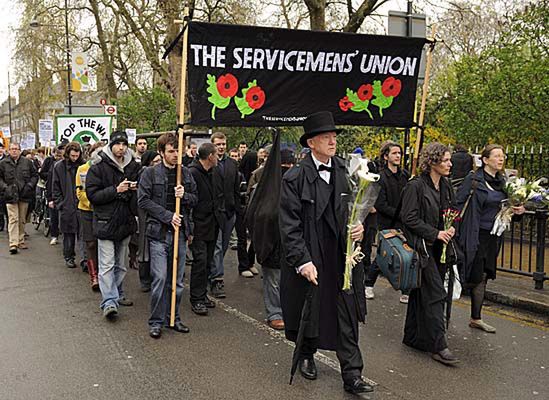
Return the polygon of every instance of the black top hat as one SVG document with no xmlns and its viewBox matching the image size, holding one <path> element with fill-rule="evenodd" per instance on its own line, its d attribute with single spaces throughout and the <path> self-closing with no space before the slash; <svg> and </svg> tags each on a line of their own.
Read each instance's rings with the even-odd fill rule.
<svg viewBox="0 0 549 400">
<path fill-rule="evenodd" d="M 319 134 L 327 132 L 334 132 L 337 134 L 343 130 L 335 127 L 335 125 L 332 113 L 328 111 L 322 111 L 313 114 L 307 117 L 304 122 L 303 126 L 305 133 L 301 136 L 300 140 L 300 144 L 304 147 L 308 147 L 307 140 Z"/>
</svg>

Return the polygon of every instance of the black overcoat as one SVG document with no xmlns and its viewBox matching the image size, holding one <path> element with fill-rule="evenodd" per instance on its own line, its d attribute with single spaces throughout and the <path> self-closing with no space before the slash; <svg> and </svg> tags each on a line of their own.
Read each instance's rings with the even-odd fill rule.
<svg viewBox="0 0 549 400">
<path fill-rule="evenodd" d="M 77 162 L 73 163 L 65 159 L 54 165 L 53 170 L 52 193 L 54 203 L 59 212 L 60 229 L 62 233 L 68 233 L 73 234 L 78 233 L 79 228 L 77 212 L 78 199 L 76 195 L 76 173 L 79 166 L 83 163 L 82 159 L 78 159 Z"/>
<path fill-rule="evenodd" d="M 321 179 L 310 154 L 303 161 L 292 168 L 284 175 L 282 184 L 279 221 L 283 254 L 281 273 L 281 300 L 287 339 L 295 341 L 299 326 L 306 293 L 309 282 L 295 271 L 297 267 L 312 261 L 318 270 L 319 292 L 322 292 L 323 278 L 323 270 L 329 266 L 323 265 L 322 246 L 328 245 L 320 241 L 317 226 L 330 199 L 319 196 Z M 346 177 L 345 162 L 341 159 L 333 156 L 332 163 L 335 170 L 332 174 L 334 179 L 333 209 L 337 220 L 337 227 L 333 228 L 339 232 L 340 244 L 334 243 L 330 250 L 345 249 L 348 213 L 347 205 L 351 194 Z M 353 269 L 353 290 L 343 296 L 348 305 L 347 310 L 357 310 L 350 315 L 354 326 L 358 324 L 357 320 L 364 321 L 366 313 L 366 304 L 364 295 L 363 270 L 362 264 Z M 320 295 L 313 298 L 311 321 L 306 337 L 319 337 L 319 343 L 327 343 L 326 349 L 335 350 L 337 337 L 322 337 L 323 332 L 319 332 L 320 319 L 334 320 L 334 316 L 328 315 L 320 309 Z M 342 287 L 344 265 L 336 266 L 339 273 L 338 289 Z M 338 292 L 329 293 L 331 301 L 336 302 Z M 340 254 L 337 258 L 344 262 L 344 255 Z"/>
</svg>

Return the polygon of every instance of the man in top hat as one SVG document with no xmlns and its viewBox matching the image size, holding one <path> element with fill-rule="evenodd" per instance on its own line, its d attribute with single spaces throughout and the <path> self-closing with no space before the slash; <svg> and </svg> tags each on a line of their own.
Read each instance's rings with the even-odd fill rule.
<svg viewBox="0 0 549 400">
<path fill-rule="evenodd" d="M 374 389 L 362 379 L 363 362 L 358 344 L 359 340 L 358 322 L 365 320 L 366 308 L 363 283 L 363 268 L 353 268 L 353 288 L 346 292 L 342 291 L 344 271 L 348 208 L 347 204 L 351 197 L 346 176 L 345 162 L 336 156 L 336 136 L 341 130 L 335 127 L 331 112 L 318 112 L 308 117 L 304 123 L 304 133 L 300 140 L 302 146 L 310 149 L 310 153 L 298 164 L 284 175 L 282 183 L 279 220 L 284 264 L 281 271 L 281 302 L 284 318 L 286 338 L 295 342 L 300 328 L 302 311 L 310 285 L 315 285 L 310 309 L 311 315 L 304 332 L 304 341 L 300 352 L 299 371 L 307 379 L 313 380 L 317 378 L 317 371 L 313 357 L 317 349 L 335 350 L 339 360 L 345 391 L 355 394 L 369 392 Z M 360 241 L 364 232 L 361 224 L 351 230 L 353 240 Z"/>
</svg>

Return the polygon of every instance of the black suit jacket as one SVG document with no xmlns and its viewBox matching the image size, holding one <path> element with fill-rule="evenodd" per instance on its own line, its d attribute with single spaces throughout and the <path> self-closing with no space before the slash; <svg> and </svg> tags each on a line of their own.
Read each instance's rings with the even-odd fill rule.
<svg viewBox="0 0 549 400">
<path fill-rule="evenodd" d="M 190 170 L 196 184 L 198 196 L 198 201 L 192 212 L 192 218 L 194 226 L 193 229 L 194 240 L 212 241 L 216 239 L 219 226 L 225 222 L 223 185 L 220 175 L 215 173 L 215 171 L 206 171 L 198 160 L 190 165 Z"/>
<path fill-rule="evenodd" d="M 222 174 L 219 165 L 213 169 L 213 173 L 222 183 L 224 199 L 224 205 L 226 216 L 227 218 L 231 218 L 242 206 L 239 193 L 240 187 L 240 179 L 237 161 L 230 158 L 225 155 L 222 162 L 223 162 L 223 172 Z"/>
</svg>

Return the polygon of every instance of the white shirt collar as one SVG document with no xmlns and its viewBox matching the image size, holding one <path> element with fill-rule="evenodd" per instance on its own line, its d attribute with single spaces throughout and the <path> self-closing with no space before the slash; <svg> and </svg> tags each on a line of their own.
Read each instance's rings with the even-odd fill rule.
<svg viewBox="0 0 549 400">
<path fill-rule="evenodd" d="M 315 157 L 311 151 L 311 155 L 317 171 L 320 165 L 325 165 L 329 167 L 333 166 L 332 165 L 332 162 L 331 157 L 328 162 L 329 163 L 323 163 L 315 158 Z M 327 171 L 321 171 L 324 172 L 329 172 Z"/>
</svg>

